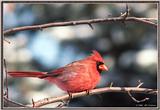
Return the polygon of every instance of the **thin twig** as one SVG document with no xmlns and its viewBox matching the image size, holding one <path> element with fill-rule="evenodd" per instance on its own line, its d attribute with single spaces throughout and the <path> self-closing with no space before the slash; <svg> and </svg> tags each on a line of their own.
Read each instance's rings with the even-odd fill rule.
<svg viewBox="0 0 160 110">
<path fill-rule="evenodd" d="M 63 101 L 62 100 L 60 104 L 57 104 L 59 105 L 55 108 L 61 108 L 68 104 L 67 102 Z"/>
<path fill-rule="evenodd" d="M 126 27 L 125 19 L 126 21 L 126 19 L 129 15 L 129 11 L 128 4 L 126 4 L 126 9 L 124 13 L 121 13 L 120 17 L 123 18 L 122 24 L 123 22 Z"/>
<path fill-rule="evenodd" d="M 35 104 L 33 98 L 32 99 L 32 107 L 35 107 Z"/>
<path fill-rule="evenodd" d="M 9 41 L 5 39 L 2 39 L 9 44 L 10 44 L 10 41 Z"/>
<path fill-rule="evenodd" d="M 89 24 L 96 23 L 109 22 L 124 21 L 124 18 L 120 16 L 121 17 L 106 18 L 102 19 L 98 19 L 82 20 L 75 21 L 61 22 L 57 22 L 49 23 L 38 25 L 28 26 L 18 27 L 6 30 L 3 31 L 3 33 L 4 35 L 20 31 L 28 30 L 32 30 L 41 29 L 41 30 L 45 28 L 53 27 L 64 26 L 72 26 L 76 25 Z M 150 22 L 150 18 L 142 18 L 132 17 L 129 17 L 125 18 L 125 21 L 129 21 L 143 23 L 150 25 L 156 28 L 157 28 L 157 24 L 151 21 Z M 158 21 L 157 20 L 157 19 L 154 18 L 154 20 Z"/>
<path fill-rule="evenodd" d="M 157 21 L 157 19 L 155 18 L 140 18 L 147 21 Z"/>
<path fill-rule="evenodd" d="M 145 98 L 141 100 L 138 100 L 131 95 L 130 91 L 128 91 L 128 94 L 132 99 L 134 101 L 137 103 L 145 102 L 145 101 L 149 100 L 149 98 Z"/>
<path fill-rule="evenodd" d="M 17 102 L 15 102 L 5 97 L 3 97 L 4 99 L 4 103 L 7 104 L 8 107 L 30 107 Z"/>
<path fill-rule="evenodd" d="M 121 16 L 119 17 L 121 17 L 125 20 L 128 16 L 129 15 L 129 11 L 130 11 L 128 7 L 128 4 L 126 4 L 126 9 L 124 13 L 121 13 Z"/>
<path fill-rule="evenodd" d="M 91 23 L 88 24 L 91 29 L 93 30 L 94 29 Z"/>
<path fill-rule="evenodd" d="M 56 108 L 62 108 L 64 105 L 64 103 L 62 102 L 59 104 L 58 105 Z"/>
<path fill-rule="evenodd" d="M 111 82 L 109 87 L 113 87 L 113 82 Z"/>
<path fill-rule="evenodd" d="M 138 86 L 136 87 L 138 88 L 142 86 L 143 84 L 144 83 L 139 80 L 138 82 L 139 82 Z"/>
<path fill-rule="evenodd" d="M 107 92 L 119 92 L 128 93 L 128 91 L 132 92 L 133 93 L 139 93 L 150 94 L 157 95 L 157 90 L 145 88 L 129 87 L 104 87 L 106 88 L 102 88 L 90 90 L 90 94 L 89 95 L 99 94 Z M 38 101 L 34 102 L 34 107 L 41 107 L 41 106 L 56 102 L 62 101 L 63 100 L 67 100 L 69 99 L 69 95 L 68 94 L 63 96 L 57 97 L 55 97 L 45 98 Z M 72 98 L 83 97 L 81 96 L 86 96 L 88 95 L 86 91 L 82 92 L 76 93 L 72 93 Z M 33 106 L 31 105 L 33 104 L 29 105 L 27 106 Z"/>
<path fill-rule="evenodd" d="M 9 97 L 8 94 L 8 76 L 7 78 L 8 74 L 7 76 L 8 72 L 7 69 L 6 60 L 4 58 L 4 62 L 5 74 L 6 77 L 5 80 L 6 85 L 5 83 L 6 87 L 6 97 L 8 98 Z"/>
</svg>

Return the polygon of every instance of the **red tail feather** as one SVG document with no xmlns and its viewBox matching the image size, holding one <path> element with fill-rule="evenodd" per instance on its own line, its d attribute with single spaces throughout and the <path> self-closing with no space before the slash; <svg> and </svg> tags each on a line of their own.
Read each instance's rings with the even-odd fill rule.
<svg viewBox="0 0 160 110">
<path fill-rule="evenodd" d="M 7 73 L 9 74 L 9 75 L 13 77 L 40 77 L 46 73 L 44 72 L 31 72 L 17 71 L 11 71 Z"/>
</svg>

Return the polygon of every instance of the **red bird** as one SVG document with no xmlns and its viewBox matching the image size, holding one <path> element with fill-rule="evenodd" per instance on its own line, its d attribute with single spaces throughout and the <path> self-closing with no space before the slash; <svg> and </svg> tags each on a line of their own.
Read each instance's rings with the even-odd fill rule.
<svg viewBox="0 0 160 110">
<path fill-rule="evenodd" d="M 54 83 L 63 90 L 68 92 L 69 93 L 79 92 L 84 91 L 88 91 L 96 87 L 96 86 L 100 80 L 100 74 L 103 70 L 107 70 L 108 72 L 108 67 L 104 65 L 104 61 L 100 54 L 96 51 L 94 50 L 92 55 L 89 56 L 81 60 L 75 61 L 63 67 L 57 69 L 50 72 L 20 72 L 14 71 L 8 72 L 10 76 L 17 77 L 35 77 L 47 80 L 51 82 L 52 83 Z"/>
</svg>

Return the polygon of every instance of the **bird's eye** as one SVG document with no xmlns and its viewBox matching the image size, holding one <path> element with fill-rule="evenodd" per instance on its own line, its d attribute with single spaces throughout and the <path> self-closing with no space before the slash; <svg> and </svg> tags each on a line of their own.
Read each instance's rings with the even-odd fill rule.
<svg viewBox="0 0 160 110">
<path fill-rule="evenodd" d="M 96 62 L 97 66 L 104 64 L 103 62 Z"/>
<path fill-rule="evenodd" d="M 102 71 L 99 67 L 99 66 L 105 64 L 102 62 L 96 62 L 96 66 L 99 73 L 103 72 Z"/>
</svg>

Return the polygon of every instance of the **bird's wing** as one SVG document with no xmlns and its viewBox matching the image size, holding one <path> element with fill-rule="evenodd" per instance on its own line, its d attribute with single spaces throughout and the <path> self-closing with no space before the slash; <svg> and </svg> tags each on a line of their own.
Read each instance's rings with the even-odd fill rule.
<svg viewBox="0 0 160 110">
<path fill-rule="evenodd" d="M 65 72 L 66 67 L 63 67 L 59 68 L 49 72 L 46 74 L 40 77 L 41 78 L 53 77 L 57 77 L 61 75 L 62 73 L 63 75 L 64 70 Z"/>
<path fill-rule="evenodd" d="M 47 74 L 44 75 L 39 78 L 53 77 L 56 78 L 58 77 L 61 77 L 62 75 L 65 76 L 70 75 L 68 76 L 73 75 L 74 77 L 75 74 L 84 73 L 86 72 L 86 69 L 84 65 L 80 63 L 75 62 L 73 63 L 72 63 L 68 65 L 67 65 L 64 67 L 59 68 L 47 73 Z"/>
</svg>

